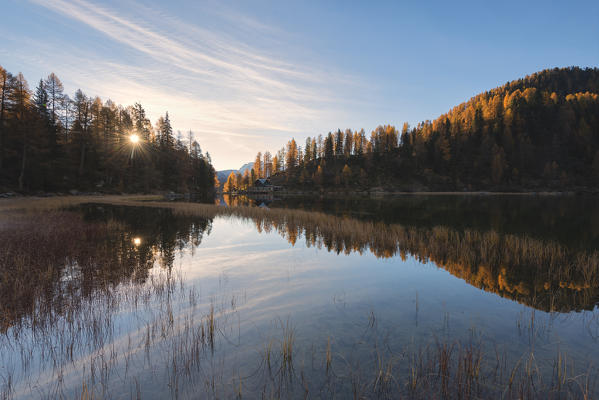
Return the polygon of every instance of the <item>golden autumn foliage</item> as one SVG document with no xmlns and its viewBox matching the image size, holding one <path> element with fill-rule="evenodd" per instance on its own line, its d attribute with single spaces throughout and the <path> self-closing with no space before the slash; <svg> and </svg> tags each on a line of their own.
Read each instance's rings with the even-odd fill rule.
<svg viewBox="0 0 599 400">
<path fill-rule="evenodd" d="M 592 190 L 596 185 L 599 174 L 595 157 L 599 149 L 599 69 L 568 68 L 545 70 L 477 95 L 433 120 L 426 120 L 411 128 L 405 123 L 400 131 L 391 125 L 379 125 L 367 139 L 363 131 L 339 130 L 318 141 L 309 138 L 301 155 L 294 151 L 286 156 L 285 183 L 291 186 L 299 180 L 301 168 L 305 168 L 313 175 L 323 159 L 328 161 L 322 172 L 322 183 L 313 182 L 317 185 L 327 187 L 345 184 L 342 171 L 346 164 L 354 171 L 364 170 L 368 178 L 353 181 L 351 186 L 423 186 L 432 190 L 465 190 L 498 189 L 527 190 L 539 188 L 561 190 L 580 187 Z"/>
</svg>

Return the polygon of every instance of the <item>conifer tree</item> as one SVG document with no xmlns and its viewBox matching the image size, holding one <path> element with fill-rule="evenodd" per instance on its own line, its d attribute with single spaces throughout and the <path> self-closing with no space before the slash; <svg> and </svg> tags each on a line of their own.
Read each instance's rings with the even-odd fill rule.
<svg viewBox="0 0 599 400">
<path fill-rule="evenodd" d="M 262 165 L 262 153 L 258 152 L 255 159 L 253 166 L 253 170 L 256 177 L 256 179 L 264 177 L 264 175 Z"/>
<path fill-rule="evenodd" d="M 286 163 L 287 169 L 291 169 L 295 168 L 298 164 L 298 150 L 297 145 L 294 139 L 293 138 L 288 142 L 287 146 L 286 159 Z"/>
<path fill-rule="evenodd" d="M 208 200 L 213 193 L 215 173 L 208 153 L 203 157 L 199 143 L 192 141 L 187 145 L 174 140 L 168 115 L 160 119 L 156 128 L 159 133 L 159 140 L 155 140 L 152 127 L 141 104 L 137 103 L 131 107 L 123 107 L 108 100 L 104 102 L 98 97 L 89 97 L 78 89 L 72 100 L 65 93 L 59 78 L 54 73 L 40 81 L 32 94 L 22 73 L 15 76 L 0 68 L 0 188 L 16 189 L 26 192 L 55 190 L 66 191 L 73 189 L 92 190 L 146 191 L 165 190 L 193 191 Z M 134 143 L 130 138 L 134 132 L 143 140 Z"/>
</svg>

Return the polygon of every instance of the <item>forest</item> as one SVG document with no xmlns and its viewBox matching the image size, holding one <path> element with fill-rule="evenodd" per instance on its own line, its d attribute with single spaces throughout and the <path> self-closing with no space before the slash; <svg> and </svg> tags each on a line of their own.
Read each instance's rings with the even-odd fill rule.
<svg viewBox="0 0 599 400">
<path fill-rule="evenodd" d="M 421 190 L 492 190 L 496 191 L 553 190 L 595 191 L 599 182 L 599 69 L 571 67 L 544 70 L 475 96 L 432 121 L 424 121 L 412 127 L 405 123 L 400 129 L 391 125 L 378 126 L 368 138 L 364 130 L 339 130 L 307 139 L 304 145 L 291 139 L 285 147 L 273 154 L 269 152 L 258 153 L 253 169 L 244 175 L 230 176 L 226 188 L 242 190 L 259 177 L 270 177 L 273 183 L 301 190 L 336 188 L 396 190 L 416 191 Z"/>
<path fill-rule="evenodd" d="M 63 84 L 53 72 L 32 90 L 22 74 L 13 75 L 0 66 L 0 192 L 15 191 L 26 194 L 37 194 L 49 192 L 73 192 L 131 193 L 165 191 L 193 193 L 199 198 L 211 199 L 214 192 L 215 173 L 209 153 L 203 153 L 192 132 L 174 134 L 167 111 L 153 126 L 140 103 L 124 107 L 109 100 L 103 101 L 98 97 L 89 97 L 79 89 L 72 98 L 64 92 Z"/>
<path fill-rule="evenodd" d="M 300 145 L 293 138 L 280 151 L 257 153 L 253 168 L 244 174 L 230 174 L 224 189 L 228 192 L 247 189 L 257 178 L 270 177 L 274 184 L 293 189 L 411 190 L 570 190 L 593 191 L 599 182 L 599 69 L 571 67 L 542 71 L 480 94 L 459 105 L 432 121 L 428 120 L 411 127 L 406 123 L 400 128 L 390 125 L 380 125 L 367 136 L 366 131 L 348 129 L 308 138 Z M 71 99 L 65 92 L 59 77 L 52 73 L 31 89 L 22 74 L 14 75 L 0 67 L 0 192 L 13 191 L 30 194 L 43 192 L 94 191 L 106 193 L 167 191 L 188 192 L 209 196 L 214 190 L 215 172 L 208 153 L 204 154 L 192 133 L 173 132 L 168 112 L 152 126 L 141 103 L 125 107 L 108 100 L 88 96 L 79 89 Z"/>
</svg>

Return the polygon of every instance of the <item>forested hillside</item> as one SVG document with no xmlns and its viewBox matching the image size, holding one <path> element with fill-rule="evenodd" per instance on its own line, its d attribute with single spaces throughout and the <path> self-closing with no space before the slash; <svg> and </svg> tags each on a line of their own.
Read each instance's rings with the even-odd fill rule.
<svg viewBox="0 0 599 400">
<path fill-rule="evenodd" d="M 271 176 L 276 183 L 301 188 L 351 187 L 358 188 L 380 187 L 392 190 L 596 190 L 599 182 L 599 69 L 572 68 L 545 70 L 478 95 L 431 121 L 424 121 L 413 127 L 404 124 L 401 129 L 389 125 L 376 128 L 367 139 L 364 131 L 341 130 L 316 138 L 308 138 L 303 148 L 292 140 L 272 158 L 269 152 L 257 155 L 264 160 L 255 164 L 253 176 Z M 247 181 L 242 179 L 240 187 Z"/>
<path fill-rule="evenodd" d="M 214 189 L 215 175 L 209 154 L 203 154 L 199 144 L 193 138 L 192 132 L 175 136 L 167 112 L 153 127 L 140 103 L 125 107 L 108 100 L 104 102 L 98 97 L 88 97 L 79 89 L 72 99 L 65 93 L 61 81 L 54 73 L 41 80 L 32 91 L 22 74 L 12 75 L 0 66 L 0 191 L 16 190 L 25 193 L 70 191 L 135 192 L 165 190 L 192 192 L 204 196 L 211 196 Z"/>
</svg>

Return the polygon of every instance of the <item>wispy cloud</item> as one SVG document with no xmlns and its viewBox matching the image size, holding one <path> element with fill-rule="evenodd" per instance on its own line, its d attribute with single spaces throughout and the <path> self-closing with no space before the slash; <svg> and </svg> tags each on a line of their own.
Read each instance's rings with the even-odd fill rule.
<svg viewBox="0 0 599 400">
<path fill-rule="evenodd" d="M 271 136 L 278 131 L 285 138 L 311 125 L 310 121 L 327 119 L 326 107 L 337 103 L 335 89 L 357 80 L 340 74 L 331 74 L 313 67 L 285 59 L 285 55 L 270 52 L 237 38 L 225 29 L 216 30 L 189 23 L 176 16 L 138 4 L 129 4 L 132 8 L 111 8 L 86 0 L 30 0 L 35 4 L 67 17 L 102 34 L 119 47 L 127 55 L 117 60 L 108 60 L 95 54 L 86 54 L 88 78 L 83 86 L 114 98 L 120 102 L 140 100 L 151 111 L 162 112 L 168 108 L 175 117 L 176 126 L 197 131 L 216 148 L 210 150 L 218 156 L 230 157 L 231 138 L 236 138 L 235 146 L 246 158 L 256 151 L 255 139 L 266 135 L 264 146 L 278 142 Z M 261 41 L 272 41 L 285 33 L 274 27 L 270 27 L 249 17 L 218 8 L 213 12 L 215 18 L 220 18 L 226 26 L 241 26 L 261 37 Z M 70 55 L 65 58 L 75 61 L 65 72 L 77 76 L 83 62 Z"/>
<path fill-rule="evenodd" d="M 218 79 L 219 85 L 246 92 L 257 93 L 278 98 L 282 96 L 297 100 L 328 100 L 321 95 L 316 97 L 311 89 L 305 87 L 305 83 L 324 83 L 332 78 L 307 69 L 303 70 L 281 60 L 263 55 L 256 49 L 201 28 L 184 23 L 174 17 L 168 19 L 162 18 L 160 23 L 152 23 L 151 16 L 143 22 L 136 22 L 112 11 L 84 0 L 33 0 L 38 4 L 88 25 L 116 41 L 153 58 L 157 62 L 166 64 L 194 74 L 194 79 L 204 79 L 208 82 Z M 158 26 L 163 27 L 159 32 Z"/>
</svg>

